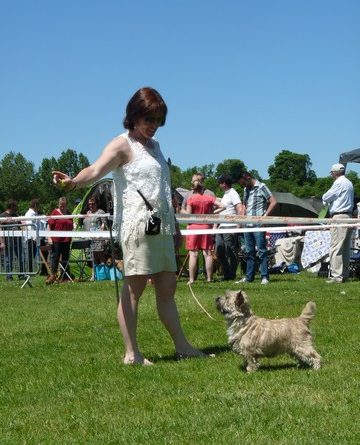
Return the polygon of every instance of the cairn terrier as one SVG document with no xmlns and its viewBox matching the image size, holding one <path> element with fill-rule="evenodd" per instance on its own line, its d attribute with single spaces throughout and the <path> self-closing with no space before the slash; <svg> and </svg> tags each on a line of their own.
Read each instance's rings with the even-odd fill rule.
<svg viewBox="0 0 360 445">
<path fill-rule="evenodd" d="M 308 302 L 299 317 L 272 320 L 258 317 L 252 312 L 246 293 L 242 291 L 228 291 L 225 296 L 216 298 L 216 307 L 224 316 L 228 323 L 228 340 L 234 351 L 243 356 L 245 360 L 247 372 L 256 371 L 259 365 L 258 359 L 262 357 L 272 357 L 276 355 L 287 353 L 298 360 L 301 365 L 311 366 L 316 370 L 320 369 L 320 362 L 321 358 L 312 345 L 312 337 L 309 327 L 310 320 L 314 317 L 316 306 L 314 302 Z"/>
</svg>

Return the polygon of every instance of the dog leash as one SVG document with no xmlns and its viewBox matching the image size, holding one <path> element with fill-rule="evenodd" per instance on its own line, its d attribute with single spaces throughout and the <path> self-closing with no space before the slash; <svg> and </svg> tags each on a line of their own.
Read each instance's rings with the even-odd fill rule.
<svg viewBox="0 0 360 445">
<path fill-rule="evenodd" d="M 192 296 L 196 302 L 202 310 L 208 317 L 214 321 L 219 321 L 217 320 L 211 316 L 211 315 L 202 305 L 195 295 L 193 291 L 190 283 L 188 283 L 188 286 L 192 295 Z"/>
</svg>

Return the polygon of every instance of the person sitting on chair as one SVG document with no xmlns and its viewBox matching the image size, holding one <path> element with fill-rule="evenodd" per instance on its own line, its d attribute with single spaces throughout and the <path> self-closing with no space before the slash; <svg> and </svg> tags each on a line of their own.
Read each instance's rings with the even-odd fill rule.
<svg viewBox="0 0 360 445">
<path fill-rule="evenodd" d="M 98 231 L 106 229 L 106 218 L 100 216 L 106 213 L 99 206 L 98 201 L 96 197 L 90 197 L 88 201 L 88 210 L 84 219 L 83 225 L 85 231 Z M 95 278 L 95 274 L 96 266 L 100 264 L 105 264 L 106 259 L 105 250 L 105 240 L 99 239 L 93 239 L 90 245 L 90 249 L 93 262 L 93 279 Z"/>
</svg>

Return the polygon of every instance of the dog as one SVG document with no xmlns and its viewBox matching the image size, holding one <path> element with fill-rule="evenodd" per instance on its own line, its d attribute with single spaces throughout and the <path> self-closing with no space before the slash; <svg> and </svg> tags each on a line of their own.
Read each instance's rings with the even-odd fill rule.
<svg viewBox="0 0 360 445">
<path fill-rule="evenodd" d="M 216 308 L 223 314 L 228 323 L 228 340 L 234 351 L 244 356 L 247 372 L 257 371 L 259 364 L 258 359 L 262 357 L 272 357 L 281 354 L 287 353 L 298 360 L 301 365 L 311 366 L 316 370 L 320 369 L 321 358 L 314 348 L 312 342 L 312 336 L 308 325 L 315 314 L 316 306 L 314 302 L 308 302 L 299 317 L 272 320 L 258 317 L 252 312 L 247 295 L 244 291 L 227 291 L 225 296 L 216 297 Z"/>
<path fill-rule="evenodd" d="M 119 271 L 124 272 L 124 265 L 123 260 L 119 260 L 115 259 L 115 265 Z M 111 257 L 110 257 L 106 259 L 106 264 L 108 267 L 112 267 L 113 265 L 113 261 Z"/>
</svg>

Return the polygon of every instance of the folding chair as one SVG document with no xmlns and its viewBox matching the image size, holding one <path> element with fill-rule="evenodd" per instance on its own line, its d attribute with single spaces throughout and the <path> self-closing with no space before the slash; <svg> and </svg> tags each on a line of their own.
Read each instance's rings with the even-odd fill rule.
<svg viewBox="0 0 360 445">
<path fill-rule="evenodd" d="M 49 264 L 46 258 L 45 257 L 44 253 L 48 253 L 51 251 L 51 247 L 50 245 L 46 245 L 44 246 L 40 246 L 39 249 L 39 257 L 40 263 L 44 265 L 49 276 L 50 274 L 51 276 L 51 269 Z"/>
<path fill-rule="evenodd" d="M 89 277 L 86 271 L 86 267 L 89 260 L 86 255 L 86 249 L 89 249 L 91 242 L 90 238 L 83 240 L 76 240 L 72 241 L 69 259 L 68 260 L 65 266 L 60 262 L 59 267 L 61 271 L 60 279 L 62 279 L 66 276 L 69 281 L 73 282 L 73 278 L 67 271 L 68 266 L 72 266 L 76 265 L 78 268 L 79 280 L 83 280 Z"/>
<path fill-rule="evenodd" d="M 351 255 L 350 257 L 349 270 L 349 274 L 351 277 L 355 277 L 359 279 L 360 279 L 360 250 L 353 250 Z"/>
</svg>

